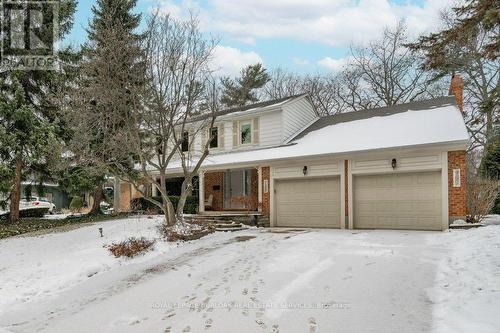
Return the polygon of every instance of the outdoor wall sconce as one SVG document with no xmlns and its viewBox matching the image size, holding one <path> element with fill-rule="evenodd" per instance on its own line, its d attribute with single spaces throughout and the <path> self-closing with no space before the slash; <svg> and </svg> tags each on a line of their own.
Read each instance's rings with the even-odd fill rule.
<svg viewBox="0 0 500 333">
<path fill-rule="evenodd" d="M 393 158 L 391 163 L 393 170 L 396 169 L 397 165 L 397 160 L 394 158 Z"/>
<path fill-rule="evenodd" d="M 303 167 L 303 172 L 304 176 L 306 176 L 308 171 L 308 167 L 306 166 Z"/>
<path fill-rule="evenodd" d="M 100 235 L 100 237 L 103 237 L 103 228 L 101 227 L 99 228 L 98 228 Z"/>
</svg>

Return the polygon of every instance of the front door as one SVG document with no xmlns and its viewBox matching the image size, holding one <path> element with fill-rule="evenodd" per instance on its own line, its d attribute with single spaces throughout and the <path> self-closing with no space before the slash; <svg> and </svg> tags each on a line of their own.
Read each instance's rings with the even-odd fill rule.
<svg viewBox="0 0 500 333">
<path fill-rule="evenodd" d="M 224 193 L 224 209 L 245 209 L 245 204 L 239 199 L 250 194 L 250 178 L 251 176 L 249 170 L 228 170 L 225 172 Z"/>
</svg>

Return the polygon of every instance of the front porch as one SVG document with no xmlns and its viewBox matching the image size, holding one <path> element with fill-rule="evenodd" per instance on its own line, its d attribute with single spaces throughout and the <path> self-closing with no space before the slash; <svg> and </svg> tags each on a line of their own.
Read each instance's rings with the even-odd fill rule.
<svg viewBox="0 0 500 333">
<path fill-rule="evenodd" d="M 230 216 L 234 217 L 243 216 L 252 217 L 266 215 L 270 215 L 263 198 L 268 195 L 268 181 L 267 177 L 264 184 L 263 177 L 264 168 L 258 167 L 218 170 L 208 170 L 200 171 L 198 184 L 199 204 L 199 214 L 210 216 Z M 264 192 L 263 184 L 266 188 Z"/>
</svg>

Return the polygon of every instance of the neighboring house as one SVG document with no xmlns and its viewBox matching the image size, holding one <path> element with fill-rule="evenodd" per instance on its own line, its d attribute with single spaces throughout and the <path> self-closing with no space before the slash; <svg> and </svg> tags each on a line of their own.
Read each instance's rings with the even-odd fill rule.
<svg viewBox="0 0 500 333">
<path fill-rule="evenodd" d="M 456 75 L 450 89 L 452 96 L 388 107 L 346 113 L 319 118 L 307 94 L 222 111 L 218 114 L 216 126 L 209 131 L 216 138 L 212 143 L 209 155 L 203 163 L 198 179 L 200 212 L 205 212 L 205 199 L 212 198 L 211 209 L 218 211 L 254 210 L 270 217 L 271 227 L 296 227 L 413 229 L 420 230 L 446 230 L 450 221 L 466 218 L 466 165 L 465 152 L 469 139 L 462 113 L 462 80 Z M 129 209 L 128 201 L 136 195 L 129 184 L 121 184 L 121 210 Z M 208 133 L 192 136 L 187 132 L 185 137 L 195 141 L 193 156 L 200 150 L 201 143 Z M 182 175 L 181 169 L 173 163 L 168 173 L 174 178 Z M 152 195 L 157 194 L 156 188 L 152 188 Z"/>
<path fill-rule="evenodd" d="M 68 193 L 62 188 L 59 185 L 50 183 L 43 183 L 42 185 L 43 189 L 42 193 L 38 193 L 40 189 L 40 184 L 33 183 L 27 182 L 23 182 L 21 186 L 22 188 L 21 193 L 21 197 L 26 197 L 26 189 L 29 185 L 31 188 L 31 196 L 36 197 L 41 197 L 46 198 L 55 205 L 57 209 L 64 209 L 69 207 L 70 198 Z"/>
</svg>

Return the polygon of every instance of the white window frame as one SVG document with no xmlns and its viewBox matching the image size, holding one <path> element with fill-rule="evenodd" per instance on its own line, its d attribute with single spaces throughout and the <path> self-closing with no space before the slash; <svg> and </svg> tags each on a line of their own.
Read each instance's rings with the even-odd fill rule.
<svg viewBox="0 0 500 333">
<path fill-rule="evenodd" d="M 217 130 L 217 146 L 213 147 L 211 147 L 211 141 L 209 144 L 209 150 L 215 150 L 220 149 L 220 139 L 221 141 L 220 128 L 222 126 L 215 125 L 208 129 L 208 138 L 211 138 L 212 136 L 212 129 L 216 128 Z"/>
<path fill-rule="evenodd" d="M 253 124 L 252 120 L 247 120 L 243 121 L 240 121 L 239 124 L 238 137 L 239 135 L 239 144 L 242 145 L 252 145 L 254 141 L 253 140 Z M 246 143 L 243 142 L 242 133 L 242 127 L 246 125 L 249 125 L 250 127 L 250 142 L 246 142 Z"/>
<path fill-rule="evenodd" d="M 459 169 L 453 169 L 453 187 L 456 188 L 460 188 L 461 186 L 461 170 Z"/>
</svg>

